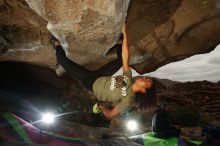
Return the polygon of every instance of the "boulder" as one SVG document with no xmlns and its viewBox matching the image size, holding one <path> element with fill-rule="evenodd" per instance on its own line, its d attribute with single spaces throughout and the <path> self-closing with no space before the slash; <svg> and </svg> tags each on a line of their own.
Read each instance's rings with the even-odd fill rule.
<svg viewBox="0 0 220 146">
<path fill-rule="evenodd" d="M 40 65 L 55 69 L 57 64 L 54 51 L 49 43 L 48 38 L 51 34 L 57 37 L 66 51 L 68 57 L 73 61 L 85 67 L 90 70 L 94 70 L 116 58 L 115 53 L 108 53 L 112 55 L 106 55 L 110 48 L 116 43 L 119 38 L 121 31 L 121 27 L 126 18 L 130 52 L 130 63 L 135 70 L 141 74 L 153 71 L 162 66 L 168 63 L 186 58 L 193 55 L 209 52 L 215 48 L 220 41 L 218 36 L 220 32 L 220 2 L 217 0 L 162 0 L 155 1 L 151 0 L 127 0 L 123 1 L 117 0 L 62 0 L 58 1 L 54 0 L 1 0 L 0 5 L 1 9 L 0 14 L 0 52 L 1 54 L 0 61 L 14 61 Z"/>
<path fill-rule="evenodd" d="M 208 0 L 161 0 L 157 1 L 147 0 L 143 1 L 133 0 L 130 4 L 127 21 L 128 25 L 129 42 L 131 53 L 130 63 L 135 64 L 134 68 L 137 72 L 142 73 L 150 72 L 168 63 L 175 61 L 181 60 L 196 54 L 207 53 L 214 49 L 218 45 L 220 41 L 218 35 L 220 31 L 220 2 L 216 0 L 206 1 Z"/>
</svg>

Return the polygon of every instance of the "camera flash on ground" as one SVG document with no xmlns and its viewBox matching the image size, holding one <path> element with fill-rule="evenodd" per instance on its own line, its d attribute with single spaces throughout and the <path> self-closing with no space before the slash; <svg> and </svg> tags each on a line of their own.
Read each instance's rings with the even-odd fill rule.
<svg viewBox="0 0 220 146">
<path fill-rule="evenodd" d="M 134 120 L 129 120 L 127 123 L 127 127 L 129 131 L 134 131 L 138 129 L 138 125 L 136 121 Z"/>
<path fill-rule="evenodd" d="M 47 124 L 50 124 L 54 122 L 55 116 L 53 113 L 46 113 L 42 115 L 42 121 Z"/>
</svg>

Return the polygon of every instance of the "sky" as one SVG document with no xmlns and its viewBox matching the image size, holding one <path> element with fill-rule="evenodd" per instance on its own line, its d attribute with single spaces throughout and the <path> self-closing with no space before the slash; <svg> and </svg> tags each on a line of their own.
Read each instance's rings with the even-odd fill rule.
<svg viewBox="0 0 220 146">
<path fill-rule="evenodd" d="M 220 45 L 218 45 L 214 50 L 209 53 L 197 55 L 192 56 L 183 60 L 171 63 L 168 64 L 159 68 L 156 71 L 149 73 L 143 75 L 155 77 L 163 79 L 170 79 L 170 80 L 183 82 L 190 81 L 200 81 L 207 80 L 212 82 L 216 82 L 220 81 Z M 138 74 L 133 70 L 132 72 L 135 77 Z M 116 74 L 120 74 L 121 70 L 116 73 Z"/>
</svg>

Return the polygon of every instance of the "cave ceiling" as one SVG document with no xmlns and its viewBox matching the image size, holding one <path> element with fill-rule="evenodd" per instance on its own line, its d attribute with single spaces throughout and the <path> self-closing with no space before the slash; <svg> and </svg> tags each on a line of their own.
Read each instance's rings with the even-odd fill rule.
<svg viewBox="0 0 220 146">
<path fill-rule="evenodd" d="M 220 41 L 220 0 L 123 0 L 29 0 L 0 0 L 0 61 L 11 61 L 28 63 L 47 67 L 55 70 L 57 65 L 55 53 L 48 41 L 49 36 L 52 34 L 57 37 L 66 51 L 69 58 L 88 69 L 93 70 L 110 61 L 116 57 L 115 53 L 106 54 L 111 47 L 116 43 L 120 36 L 121 30 L 121 26 L 126 20 L 127 24 L 130 53 L 130 63 L 134 69 L 140 73 L 145 73 L 150 72 L 168 63 L 186 58 L 193 55 L 209 52 L 215 48 Z"/>
</svg>

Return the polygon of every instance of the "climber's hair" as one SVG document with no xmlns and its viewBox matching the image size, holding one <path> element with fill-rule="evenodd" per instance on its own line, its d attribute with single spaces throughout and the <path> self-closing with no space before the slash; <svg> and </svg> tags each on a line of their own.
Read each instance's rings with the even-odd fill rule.
<svg viewBox="0 0 220 146">
<path fill-rule="evenodd" d="M 140 104 L 138 105 L 141 107 L 146 107 L 151 105 L 155 103 L 156 103 L 156 90 L 155 83 L 154 79 L 151 78 L 153 82 L 152 86 L 150 86 L 152 87 L 148 89 L 146 93 L 136 93 L 135 96 L 136 94 L 135 101 Z M 136 79 L 140 77 L 144 77 L 142 76 L 138 76 L 136 77 L 134 78 Z"/>
</svg>

